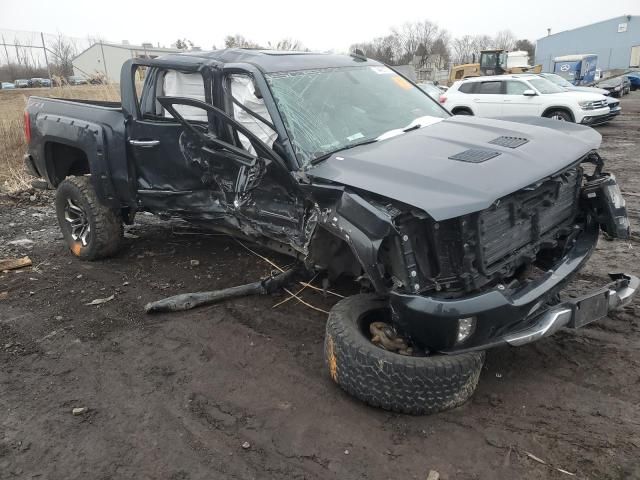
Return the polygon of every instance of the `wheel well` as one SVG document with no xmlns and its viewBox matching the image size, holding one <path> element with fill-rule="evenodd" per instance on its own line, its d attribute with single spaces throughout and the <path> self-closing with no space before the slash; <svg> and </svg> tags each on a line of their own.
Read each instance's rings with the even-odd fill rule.
<svg viewBox="0 0 640 480">
<path fill-rule="evenodd" d="M 48 142 L 45 146 L 45 154 L 47 169 L 50 173 L 50 179 L 55 187 L 68 176 L 79 176 L 91 173 L 88 160 L 86 153 L 79 148 L 56 142 Z"/>
<path fill-rule="evenodd" d="M 474 115 L 473 111 L 470 108 L 466 107 L 456 107 L 452 110 L 452 114 L 454 114 L 454 115 L 459 112 L 464 111 L 468 112 L 472 115 Z"/>
<path fill-rule="evenodd" d="M 545 117 L 551 112 L 554 111 L 561 111 L 567 113 L 570 117 L 573 122 L 575 122 L 575 118 L 572 111 L 569 109 L 565 107 L 549 107 L 543 112 L 542 116 Z"/>
</svg>

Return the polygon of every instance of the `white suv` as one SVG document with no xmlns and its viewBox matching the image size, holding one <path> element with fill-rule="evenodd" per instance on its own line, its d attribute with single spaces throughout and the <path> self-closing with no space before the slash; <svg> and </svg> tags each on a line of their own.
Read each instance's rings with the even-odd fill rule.
<svg viewBox="0 0 640 480">
<path fill-rule="evenodd" d="M 575 91 L 568 91 L 537 75 L 518 74 L 514 75 L 488 76 L 471 78 L 455 82 L 448 91 L 440 96 L 440 101 L 452 114 L 473 115 L 484 117 L 493 117 L 513 115 L 533 115 L 591 125 L 603 123 L 610 119 L 610 110 L 604 95 Z"/>
</svg>

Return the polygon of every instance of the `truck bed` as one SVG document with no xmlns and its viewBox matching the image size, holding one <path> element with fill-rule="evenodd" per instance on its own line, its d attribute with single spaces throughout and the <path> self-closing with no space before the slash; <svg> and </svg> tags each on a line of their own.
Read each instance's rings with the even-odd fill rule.
<svg viewBox="0 0 640 480">
<path fill-rule="evenodd" d="M 111 101 L 94 100 L 82 99 L 68 99 L 56 97 L 49 97 L 49 99 L 58 100 L 68 102 L 85 104 L 90 105 L 106 107 L 111 108 L 115 108 L 119 109 L 122 105 L 121 102 Z"/>
<path fill-rule="evenodd" d="M 94 186 L 102 198 L 116 202 L 120 199 L 128 200 L 131 196 L 130 174 L 127 161 L 125 113 L 120 102 L 50 98 L 31 96 L 28 101 L 26 109 L 29 118 L 31 139 L 26 161 L 30 171 L 46 180 L 50 187 L 55 188 L 65 177 L 71 171 L 82 174 L 91 173 L 95 182 Z"/>
<path fill-rule="evenodd" d="M 55 97 L 45 97 L 33 96 L 29 99 L 46 102 L 51 102 L 69 105 L 70 104 L 83 105 L 93 107 L 101 107 L 110 109 L 121 110 L 122 106 L 121 102 L 107 101 L 96 100 L 82 99 L 71 99 Z M 62 105 L 60 108 L 64 108 Z"/>
</svg>

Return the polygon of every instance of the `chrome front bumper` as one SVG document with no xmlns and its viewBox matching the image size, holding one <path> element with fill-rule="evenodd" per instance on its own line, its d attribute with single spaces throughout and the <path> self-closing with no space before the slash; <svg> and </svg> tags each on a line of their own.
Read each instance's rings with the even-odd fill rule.
<svg viewBox="0 0 640 480">
<path fill-rule="evenodd" d="M 564 327 L 577 328 L 604 317 L 609 312 L 623 307 L 629 304 L 640 285 L 640 280 L 637 276 L 622 274 L 610 274 L 612 282 L 596 292 L 591 293 L 583 297 L 562 303 L 547 310 L 541 315 L 536 323 L 524 330 L 503 336 L 503 340 L 513 346 L 520 346 L 550 335 Z"/>
</svg>

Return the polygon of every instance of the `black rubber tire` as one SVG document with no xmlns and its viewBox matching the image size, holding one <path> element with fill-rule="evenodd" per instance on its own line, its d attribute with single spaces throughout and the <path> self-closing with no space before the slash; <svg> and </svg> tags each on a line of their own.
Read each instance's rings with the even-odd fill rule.
<svg viewBox="0 0 640 480">
<path fill-rule="evenodd" d="M 548 118 L 552 118 L 557 115 L 558 116 L 562 117 L 565 121 L 569 122 L 573 122 L 574 121 L 571 115 L 567 112 L 563 110 L 551 110 L 547 112 L 546 111 L 544 117 Z"/>
<path fill-rule="evenodd" d="M 100 203 L 96 193 L 90 182 L 90 176 L 74 176 L 65 178 L 58 186 L 55 200 L 57 219 L 65 240 L 72 253 L 80 259 L 91 261 L 111 256 L 117 252 L 121 244 L 123 236 L 123 228 L 121 216 L 118 212 Z M 65 206 L 69 198 L 85 212 L 90 226 L 90 231 L 87 237 L 87 245 L 83 245 L 81 241 L 74 240 L 71 235 L 71 229 L 65 218 Z"/>
<path fill-rule="evenodd" d="M 474 352 L 455 355 L 436 355 L 423 357 L 402 355 L 385 350 L 373 344 L 364 332 L 363 319 L 367 313 L 378 310 L 383 311 L 388 309 L 387 301 L 373 294 L 360 294 L 343 299 L 331 309 L 327 323 L 324 349 L 326 366 L 332 379 L 348 393 L 373 406 L 396 412 L 421 415 L 447 410 L 461 405 L 471 397 L 477 385 L 485 357 L 484 352 Z"/>
</svg>

